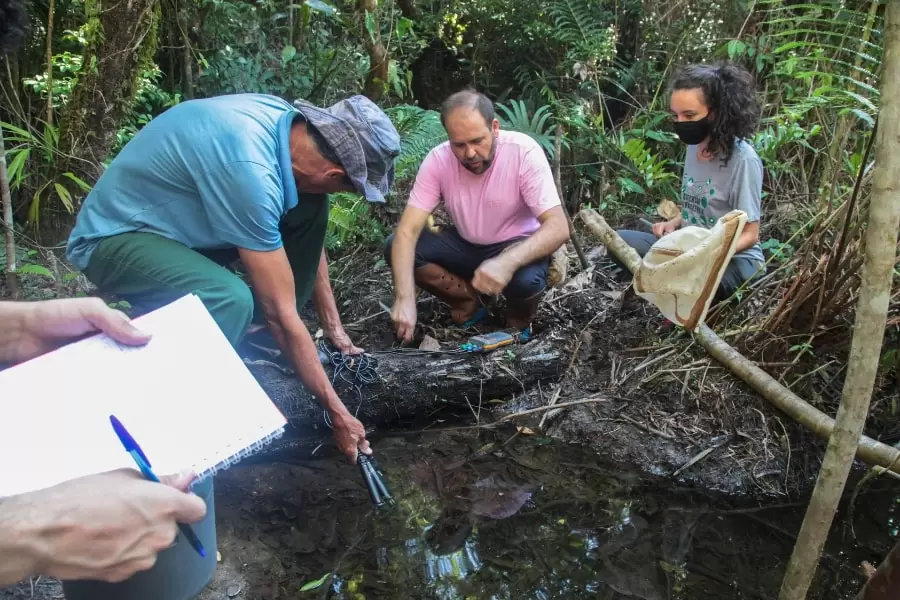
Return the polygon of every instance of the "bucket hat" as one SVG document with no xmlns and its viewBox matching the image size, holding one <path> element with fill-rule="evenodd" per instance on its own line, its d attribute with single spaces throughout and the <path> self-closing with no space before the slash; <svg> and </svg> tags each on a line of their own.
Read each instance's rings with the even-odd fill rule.
<svg viewBox="0 0 900 600">
<path fill-rule="evenodd" d="M 294 106 L 312 126 L 316 128 L 333 150 L 346 174 L 359 193 L 371 202 L 383 203 L 393 184 L 395 172 L 395 160 L 400 153 L 400 136 L 389 117 L 373 102 L 365 96 L 356 95 L 324 108 L 318 107 L 303 100 L 295 100 Z"/>
</svg>

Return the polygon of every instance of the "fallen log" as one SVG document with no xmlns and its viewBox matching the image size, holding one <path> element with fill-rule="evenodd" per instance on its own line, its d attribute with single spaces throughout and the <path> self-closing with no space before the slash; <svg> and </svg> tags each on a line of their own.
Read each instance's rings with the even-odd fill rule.
<svg viewBox="0 0 900 600">
<path fill-rule="evenodd" d="M 706 325 L 702 324 L 694 333 L 698 342 L 714 358 L 751 387 L 770 403 L 821 438 L 828 441 L 834 428 L 834 420 L 780 384 L 768 374 L 728 344 Z M 582 209 L 578 215 L 588 227 L 613 254 L 633 273 L 638 267 L 641 259 L 635 250 L 626 243 L 594 209 Z M 900 451 L 861 434 L 856 456 L 862 461 L 900 473 Z"/>
<path fill-rule="evenodd" d="M 448 354 L 415 352 L 377 352 L 342 367 L 326 364 L 326 371 L 332 376 L 335 389 L 350 412 L 358 417 L 366 427 L 385 428 L 402 421 L 420 419 L 445 409 L 471 411 L 476 417 L 488 415 L 491 399 L 507 399 L 523 392 L 540 382 L 558 378 L 563 363 L 565 341 L 547 336 L 485 354 L 468 353 Z M 295 376 L 277 365 L 263 361 L 252 361 L 247 366 L 273 401 L 289 421 L 292 437 L 312 437 L 327 430 L 321 407 Z"/>
</svg>

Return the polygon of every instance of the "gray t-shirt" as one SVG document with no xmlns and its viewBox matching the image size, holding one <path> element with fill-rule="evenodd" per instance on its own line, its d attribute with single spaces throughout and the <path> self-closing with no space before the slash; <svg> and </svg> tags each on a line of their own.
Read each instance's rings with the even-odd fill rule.
<svg viewBox="0 0 900 600">
<path fill-rule="evenodd" d="M 743 211 L 747 214 L 749 224 L 761 220 L 761 200 L 763 169 L 761 160 L 753 148 L 745 141 L 737 141 L 731 158 L 724 167 L 717 157 L 709 161 L 700 161 L 697 157 L 697 145 L 688 145 L 682 182 L 682 226 L 695 225 L 710 228 L 724 215 L 735 209 Z M 763 263 L 765 258 L 758 242 L 753 247 L 735 254 Z"/>
</svg>

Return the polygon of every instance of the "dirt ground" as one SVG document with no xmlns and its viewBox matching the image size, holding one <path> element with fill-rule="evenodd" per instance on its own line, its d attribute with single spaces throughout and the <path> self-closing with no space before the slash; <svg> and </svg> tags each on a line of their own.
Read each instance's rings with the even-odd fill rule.
<svg viewBox="0 0 900 600">
<path fill-rule="evenodd" d="M 653 307 L 636 297 L 614 276 L 612 264 L 603 257 L 602 247 L 588 251 L 593 267 L 582 275 L 573 252 L 567 284 L 547 293 L 534 326 L 535 337 L 548 336 L 565 341 L 567 353 L 558 381 L 549 381 L 535 389 L 524 390 L 495 412 L 499 415 L 542 406 L 559 390 L 558 403 L 602 395 L 606 401 L 565 411 L 544 423 L 550 436 L 591 447 L 599 456 L 644 473 L 669 478 L 677 471 L 676 483 L 730 495 L 759 495 L 772 498 L 794 497 L 808 488 L 816 469 L 820 443 L 772 410 L 761 398 L 716 363 L 684 333 L 672 328 Z M 379 306 L 392 304 L 389 269 L 379 257 L 354 257 L 335 265 L 336 293 L 346 328 L 357 344 L 369 350 L 396 345 L 388 315 Z M 422 293 L 418 307 L 420 330 L 413 346 L 426 334 L 442 342 L 462 341 L 468 334 L 451 325 L 447 306 Z M 484 330 L 503 327 L 501 305 L 494 308 Z M 538 425 L 542 414 L 531 423 L 523 420 L 520 424 Z M 703 458 L 682 469 L 702 452 Z"/>
</svg>

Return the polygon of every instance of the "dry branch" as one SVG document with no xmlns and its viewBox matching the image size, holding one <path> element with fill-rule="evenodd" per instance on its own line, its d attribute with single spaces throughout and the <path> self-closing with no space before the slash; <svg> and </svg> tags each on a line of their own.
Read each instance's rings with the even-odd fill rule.
<svg viewBox="0 0 900 600">
<path fill-rule="evenodd" d="M 823 439 L 829 439 L 834 428 L 835 421 L 786 388 L 724 341 L 704 323 L 695 334 L 697 340 L 711 356 L 724 365 L 735 375 L 749 385 L 774 406 Z M 640 263 L 640 257 L 608 224 L 601 216 L 591 209 L 584 209 L 578 214 L 595 235 L 634 273 Z M 861 434 L 856 456 L 867 463 L 891 469 L 900 474 L 900 469 L 897 465 L 900 458 L 900 451 Z"/>
</svg>

